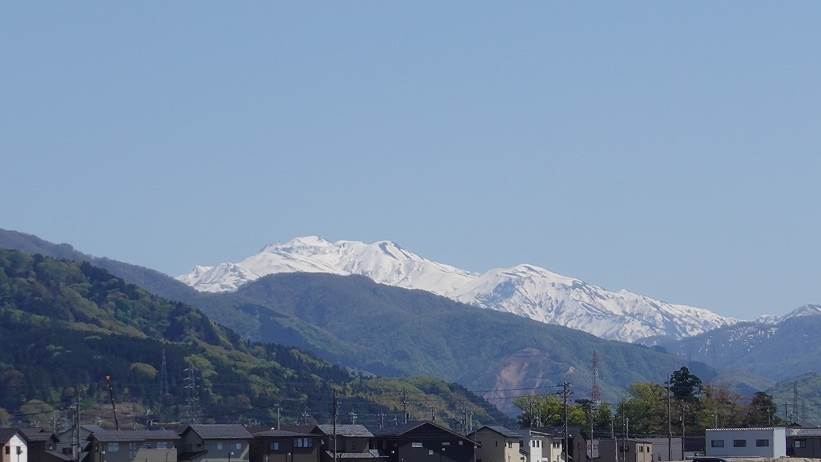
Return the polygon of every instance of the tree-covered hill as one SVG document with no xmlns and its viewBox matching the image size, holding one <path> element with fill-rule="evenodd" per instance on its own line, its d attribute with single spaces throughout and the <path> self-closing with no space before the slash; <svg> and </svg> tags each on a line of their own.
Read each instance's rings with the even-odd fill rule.
<svg viewBox="0 0 821 462">
<path fill-rule="evenodd" d="M 53 244 L 27 234 L 0 230 L 0 246 L 63 256 L 70 248 L 74 258 L 100 265 L 127 281 L 143 286 L 152 293 L 198 307 L 215 321 L 231 328 L 245 338 L 296 346 L 341 365 L 385 376 L 428 375 L 459 383 L 476 390 L 487 390 L 485 395 L 491 402 L 508 411 L 516 412 L 510 397 L 539 387 L 543 391 L 564 380 L 573 383 L 578 398 L 588 395 L 592 378 L 592 357 L 595 350 L 600 358 L 600 384 L 606 400 L 618 400 L 634 381 L 662 382 L 670 372 L 686 364 L 707 381 L 716 373 L 709 367 L 639 345 L 604 340 L 577 330 L 542 323 L 509 314 L 462 304 L 427 292 L 380 285 L 364 277 L 303 273 L 272 275 L 244 286 L 238 292 L 218 294 L 200 293 L 159 272 L 117 261 L 92 257 L 76 251 L 66 244 Z"/>
<path fill-rule="evenodd" d="M 137 403 L 152 410 L 152 418 L 164 421 L 182 420 L 189 412 L 203 420 L 273 422 L 278 404 L 287 422 L 306 412 L 310 419 L 326 420 L 333 388 L 343 397 L 344 409 L 358 412 L 360 423 L 376 418 L 378 413 L 397 414 L 402 393 L 407 393 L 411 412 L 422 417 L 434 406 L 441 418 L 454 424 L 463 414 L 463 405 L 474 412 L 476 422 L 491 422 L 505 419 L 495 408 L 460 386 L 423 378 L 401 380 L 352 376 L 348 371 L 298 349 L 274 344 L 253 343 L 214 323 L 200 311 L 188 305 L 163 299 L 86 262 L 74 262 L 0 249 L 0 409 L 0 419 L 28 422 L 51 420 L 51 410 L 69 408 L 79 388 L 86 416 L 107 398 L 104 376 L 113 376 L 116 400 L 122 403 Z M 188 368 L 193 368 L 199 405 L 189 410 L 185 404 L 190 395 Z M 162 356 L 166 356 L 166 375 L 162 370 Z"/>
<path fill-rule="evenodd" d="M 782 418 L 788 421 L 793 421 L 805 426 L 821 426 L 821 373 L 807 373 L 799 376 L 787 379 L 773 386 L 769 391 L 779 405 Z M 796 390 L 798 402 L 796 407 L 794 401 Z"/>
</svg>

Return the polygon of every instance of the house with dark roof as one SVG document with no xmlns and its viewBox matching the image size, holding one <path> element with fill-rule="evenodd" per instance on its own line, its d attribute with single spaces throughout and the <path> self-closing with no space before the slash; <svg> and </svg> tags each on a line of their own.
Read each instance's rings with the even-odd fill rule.
<svg viewBox="0 0 821 462">
<path fill-rule="evenodd" d="M 502 426 L 488 426 L 486 425 L 468 435 L 468 438 L 477 442 L 479 446 L 476 451 L 476 462 L 526 462 L 527 458 L 527 452 L 523 447 L 523 441 L 527 439 L 521 431 L 512 430 Z"/>
<path fill-rule="evenodd" d="M 176 432 L 164 430 L 104 430 L 90 433 L 87 438 L 88 462 L 174 462 L 178 461 L 176 444 L 180 438 Z"/>
<path fill-rule="evenodd" d="M 387 456 L 387 462 L 473 462 L 476 443 L 472 440 L 464 436 L 436 423 L 428 421 L 416 421 L 393 427 L 389 427 L 375 431 L 374 445 L 383 456 Z"/>
<path fill-rule="evenodd" d="M 611 438 L 602 438 L 596 437 L 594 446 L 595 450 L 594 459 L 599 462 L 653 462 L 653 441 L 644 439 L 627 439 L 619 438 L 615 441 Z M 591 461 L 587 456 L 586 450 L 589 448 L 585 439 L 588 433 L 580 433 L 574 440 L 574 461 Z M 668 458 L 665 453 L 664 458 Z"/>
<path fill-rule="evenodd" d="M 248 462 L 250 457 L 250 446 L 253 436 L 242 424 L 194 424 L 189 426 L 180 434 L 181 438 L 178 444 L 179 456 L 179 461 L 202 462 Z"/>
<path fill-rule="evenodd" d="M 786 428 L 786 452 L 788 457 L 805 458 L 821 458 L 821 428 Z"/>
<path fill-rule="evenodd" d="M 2 446 L 2 450 L 0 450 L 0 462 L 28 462 L 28 444 L 22 432 L 15 428 L 0 428 L 0 446 Z"/>
<path fill-rule="evenodd" d="M 28 462 L 63 462 L 71 460 L 70 455 L 63 454 L 58 450 L 59 438 L 52 432 L 40 427 L 31 427 L 27 428 L 19 428 L 27 442 L 29 451 L 28 458 Z"/>
<path fill-rule="evenodd" d="M 254 432 L 251 447 L 250 459 L 255 462 L 319 462 L 321 444 L 322 440 L 320 435 L 306 432 L 271 429 Z"/>
<path fill-rule="evenodd" d="M 335 451 L 337 461 L 354 462 L 372 462 L 385 459 L 372 445 L 374 434 L 365 426 L 358 424 L 325 424 L 315 426 L 311 433 L 320 436 L 321 441 L 320 456 L 320 462 L 333 462 Z"/>
<path fill-rule="evenodd" d="M 548 432 L 532 429 L 524 429 L 520 431 L 523 438 L 521 442 L 522 449 L 526 454 L 528 462 L 562 462 L 563 458 L 562 449 L 562 438 L 555 436 Z"/>
</svg>

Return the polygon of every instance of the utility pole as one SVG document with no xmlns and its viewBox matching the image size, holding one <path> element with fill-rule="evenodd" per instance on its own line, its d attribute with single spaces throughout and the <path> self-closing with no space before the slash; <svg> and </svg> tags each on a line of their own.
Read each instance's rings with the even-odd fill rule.
<svg viewBox="0 0 821 462">
<path fill-rule="evenodd" d="M 280 428 L 280 423 L 281 413 L 280 404 L 278 403 L 276 407 L 277 414 L 276 423 L 276 429 L 279 430 Z"/>
<path fill-rule="evenodd" d="M 589 418 L 590 428 L 590 433 L 589 456 L 589 460 L 592 461 L 594 454 L 593 449 L 594 451 L 594 414 L 596 406 L 595 401 L 590 402 L 589 410 L 590 414 Z"/>
<path fill-rule="evenodd" d="M 337 462 L 337 435 L 336 428 L 337 418 L 339 407 L 336 390 L 334 388 L 332 396 L 332 413 L 333 451 L 333 462 Z"/>
<path fill-rule="evenodd" d="M 568 401 L 571 395 L 571 389 L 570 385 L 567 381 L 563 381 L 561 385 L 562 389 L 563 411 L 563 448 L 564 458 L 565 462 L 569 462 L 568 439 Z"/>
<path fill-rule="evenodd" d="M 611 414 L 611 437 L 613 441 L 614 449 L 614 462 L 618 462 L 619 459 L 618 454 L 618 443 L 615 434 L 615 414 Z"/>
<path fill-rule="evenodd" d="M 621 459 L 626 459 L 624 452 L 624 448 L 626 448 L 627 442 L 625 435 L 627 435 L 625 431 L 627 427 L 626 409 L 625 408 L 624 402 L 621 403 L 622 413 L 622 425 L 623 439 L 623 443 L 622 447 L 619 452 L 620 452 L 622 456 Z"/>
<path fill-rule="evenodd" d="M 685 407 L 684 402 L 682 402 L 681 423 L 681 445 L 682 457 L 684 453 L 685 429 Z"/>
<path fill-rule="evenodd" d="M 630 449 L 630 417 L 627 417 L 627 420 L 625 421 L 624 434 L 624 462 L 627 462 L 627 453 Z"/>
<path fill-rule="evenodd" d="M 112 379 L 110 375 L 106 375 L 105 378 L 107 383 L 110 401 L 111 407 L 112 407 L 113 415 L 115 426 L 115 431 L 119 431 L 120 429 L 116 410 L 115 399 L 114 401 L 113 390 Z"/>
<path fill-rule="evenodd" d="M 380 430 L 383 429 L 384 429 L 384 422 L 385 414 L 383 410 L 380 410 L 378 415 L 379 417 L 379 426 Z"/>
<path fill-rule="evenodd" d="M 671 378 L 667 378 L 669 379 L 665 383 L 666 388 L 667 408 L 668 446 L 668 461 L 672 461 L 672 433 L 671 410 Z"/>
<path fill-rule="evenodd" d="M 75 394 L 74 431 L 72 437 L 72 451 L 73 457 L 75 462 L 79 462 L 80 456 L 80 389 L 79 384 L 75 389 Z"/>
<path fill-rule="evenodd" d="M 403 416 L 404 424 L 408 424 L 408 405 L 407 392 L 403 389 L 401 400 L 401 404 L 403 411 Z"/>
</svg>

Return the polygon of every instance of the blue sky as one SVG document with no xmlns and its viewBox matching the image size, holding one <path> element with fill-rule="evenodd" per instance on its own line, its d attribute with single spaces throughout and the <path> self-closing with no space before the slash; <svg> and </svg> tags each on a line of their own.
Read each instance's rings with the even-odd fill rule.
<svg viewBox="0 0 821 462">
<path fill-rule="evenodd" d="M 268 243 L 314 233 L 330 239 L 393 240 L 420 254 L 472 270 L 530 262 L 610 288 L 627 288 L 673 302 L 695 304 L 744 319 L 821 301 L 819 182 L 821 175 L 821 29 L 821 4 L 814 2 L 517 2 L 513 4 L 475 2 L 177 2 L 11 2 L 0 14 L 0 227 L 22 230 L 90 252 L 179 274 L 192 266 L 245 257 Z"/>
</svg>

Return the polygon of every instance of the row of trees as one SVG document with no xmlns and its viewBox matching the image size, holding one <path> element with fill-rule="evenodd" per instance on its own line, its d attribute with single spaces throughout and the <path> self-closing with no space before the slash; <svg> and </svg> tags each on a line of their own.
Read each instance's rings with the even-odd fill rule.
<svg viewBox="0 0 821 462">
<path fill-rule="evenodd" d="M 609 433 L 612 429 L 621 434 L 628 423 L 630 434 L 643 435 L 666 435 L 668 430 L 668 409 L 674 435 L 681 435 L 683 425 L 685 434 L 701 433 L 705 428 L 723 427 L 767 426 L 782 423 L 776 414 L 776 406 L 771 396 L 762 392 L 756 392 L 750 400 L 722 385 L 712 384 L 706 385 L 686 368 L 685 366 L 673 373 L 669 381 L 663 384 L 647 382 L 636 382 L 628 388 L 625 398 L 617 403 L 594 403 L 589 400 L 578 400 L 567 405 L 568 424 L 589 427 L 591 422 L 597 432 Z M 564 423 L 564 403 L 558 395 L 533 395 L 519 398 L 514 402 L 521 411 L 519 423 L 525 426 L 558 426 Z"/>
</svg>

